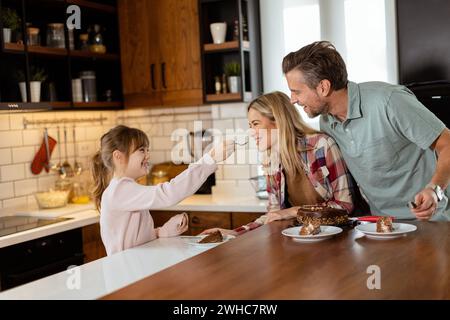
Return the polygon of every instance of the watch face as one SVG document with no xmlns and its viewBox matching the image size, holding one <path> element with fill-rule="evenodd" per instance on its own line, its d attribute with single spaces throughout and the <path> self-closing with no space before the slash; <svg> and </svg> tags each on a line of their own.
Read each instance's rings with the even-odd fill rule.
<svg viewBox="0 0 450 320">
<path fill-rule="evenodd" d="M 444 196 L 444 192 L 440 186 L 436 186 L 433 188 L 437 196 L 439 202 L 440 201 L 442 200 Z"/>
</svg>

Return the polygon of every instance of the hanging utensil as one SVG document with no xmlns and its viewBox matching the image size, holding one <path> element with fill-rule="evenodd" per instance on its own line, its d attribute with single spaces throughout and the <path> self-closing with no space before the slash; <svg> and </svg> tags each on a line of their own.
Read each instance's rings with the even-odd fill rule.
<svg viewBox="0 0 450 320">
<path fill-rule="evenodd" d="M 77 151 L 76 140 L 76 136 L 75 125 L 73 128 L 73 134 L 74 152 L 74 171 L 76 175 L 80 175 L 82 171 L 82 167 L 80 163 L 78 162 L 77 161 Z"/>
<path fill-rule="evenodd" d="M 73 175 L 73 169 L 69 163 L 68 161 L 67 142 L 67 129 L 64 125 L 64 135 L 65 153 L 65 160 L 63 164 L 64 169 L 68 177 L 72 177 Z"/>
<path fill-rule="evenodd" d="M 59 160 L 59 162 L 57 166 L 57 170 L 61 178 L 64 179 L 67 175 L 67 173 L 64 167 L 61 162 L 62 157 L 61 144 L 60 128 L 58 125 L 57 129 L 58 141 Z"/>
<path fill-rule="evenodd" d="M 46 152 L 46 161 L 45 166 L 47 173 L 52 166 L 50 162 L 50 149 L 49 145 L 48 130 L 46 127 L 44 130 L 44 140 Z"/>
</svg>

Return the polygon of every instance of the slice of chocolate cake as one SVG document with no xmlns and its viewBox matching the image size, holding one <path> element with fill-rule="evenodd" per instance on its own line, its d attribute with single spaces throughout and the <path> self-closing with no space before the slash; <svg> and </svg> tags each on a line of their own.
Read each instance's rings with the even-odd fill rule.
<svg viewBox="0 0 450 320">
<path fill-rule="evenodd" d="M 216 231 L 208 235 L 199 241 L 198 243 L 218 243 L 223 241 L 223 237 L 220 231 Z"/>
<path fill-rule="evenodd" d="M 377 221 L 376 231 L 382 233 L 386 233 L 393 232 L 394 230 L 391 217 L 380 217 Z"/>
<path fill-rule="evenodd" d="M 320 226 L 320 222 L 318 219 L 314 218 L 308 218 L 310 217 L 303 219 L 303 225 L 300 229 L 300 235 L 315 235 L 320 233 L 321 231 Z"/>
<path fill-rule="evenodd" d="M 298 222 L 303 223 L 304 219 L 308 217 L 318 219 L 321 225 L 342 225 L 348 223 L 348 214 L 346 210 L 337 209 L 323 205 L 304 205 L 299 208 L 297 214 L 297 218 Z"/>
</svg>

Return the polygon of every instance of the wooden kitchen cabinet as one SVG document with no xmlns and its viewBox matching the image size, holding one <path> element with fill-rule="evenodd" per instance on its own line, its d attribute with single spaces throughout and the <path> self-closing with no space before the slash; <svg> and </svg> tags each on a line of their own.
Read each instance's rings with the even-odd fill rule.
<svg viewBox="0 0 450 320">
<path fill-rule="evenodd" d="M 215 227 L 229 229 L 233 229 L 253 221 L 264 213 L 242 212 L 201 212 L 187 212 L 189 217 L 189 228 L 185 235 L 196 235 L 206 229 Z M 151 214 L 154 221 L 155 227 L 161 226 L 171 218 L 174 215 L 182 212 L 162 211 L 151 211 Z"/>
<path fill-rule="evenodd" d="M 166 105 L 175 106 L 200 104 L 202 100 L 201 60 L 199 38 L 198 5 L 197 0 L 118 0 L 123 84 L 123 89 L 126 107 L 141 107 Z"/>
<path fill-rule="evenodd" d="M 262 215 L 265 213 L 242 212 L 233 212 L 231 216 L 232 218 L 231 222 L 232 226 L 232 229 L 242 226 L 254 221 Z"/>
<path fill-rule="evenodd" d="M 100 223 L 89 225 L 82 228 L 83 247 L 84 259 L 84 263 L 86 263 L 102 258 L 106 256 L 106 251 L 102 242 L 100 234 Z"/>
</svg>

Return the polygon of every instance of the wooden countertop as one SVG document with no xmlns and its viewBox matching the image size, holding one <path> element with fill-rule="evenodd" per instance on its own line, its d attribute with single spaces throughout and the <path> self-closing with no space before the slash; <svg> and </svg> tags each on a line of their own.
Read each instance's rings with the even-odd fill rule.
<svg viewBox="0 0 450 320">
<path fill-rule="evenodd" d="M 375 240 L 366 238 L 356 230 L 348 229 L 333 239 L 315 243 L 299 243 L 281 235 L 281 231 L 289 225 L 290 221 L 282 221 L 263 226 L 226 243 L 139 281 L 104 297 L 104 299 L 257 299 L 450 299 L 450 222 L 411 222 L 418 227 L 417 231 L 404 237 L 390 240 Z M 367 273 L 367 268 L 372 265 L 380 266 L 381 273 L 381 289 L 369 290 L 367 286 L 368 278 L 373 275 Z"/>
</svg>

